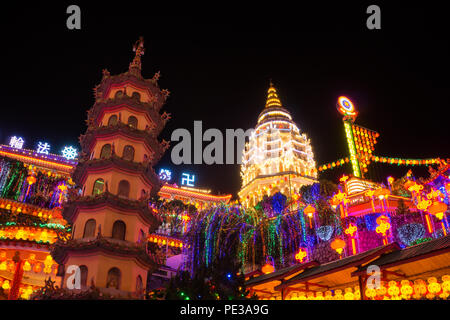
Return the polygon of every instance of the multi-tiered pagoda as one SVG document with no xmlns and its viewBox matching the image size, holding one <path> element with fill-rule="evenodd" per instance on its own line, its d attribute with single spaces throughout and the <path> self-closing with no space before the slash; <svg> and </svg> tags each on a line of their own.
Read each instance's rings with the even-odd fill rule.
<svg viewBox="0 0 450 320">
<path fill-rule="evenodd" d="M 254 131 L 245 147 L 241 169 L 242 187 L 239 193 L 240 201 L 246 206 L 255 205 L 266 195 L 270 195 L 276 192 L 281 192 L 289 196 L 300 190 L 300 186 L 316 182 L 317 174 L 314 158 L 310 142 L 305 133 L 301 133 L 288 110 L 282 105 L 274 86 L 270 83 L 266 105 L 260 114 Z"/>
<path fill-rule="evenodd" d="M 82 149 L 82 155 L 72 178 L 80 188 L 80 194 L 69 201 L 63 213 L 65 218 L 73 224 L 73 238 L 66 242 L 58 242 L 52 253 L 55 260 L 64 265 L 66 272 L 71 265 L 79 266 L 81 275 L 81 289 L 73 288 L 82 291 L 94 287 L 110 295 L 117 297 L 142 297 L 146 286 L 148 273 L 153 271 L 161 264 L 157 257 L 147 249 L 147 235 L 154 231 L 160 223 L 158 216 L 148 205 L 148 199 L 159 191 L 161 183 L 153 168 L 168 147 L 167 141 L 159 142 L 157 138 L 169 117 L 167 113 L 160 114 L 160 110 L 169 94 L 168 90 L 160 90 L 158 84 L 159 72 L 151 79 L 144 79 L 141 74 L 141 57 L 144 52 L 143 41 L 141 38 L 134 46 L 135 56 L 127 72 L 113 76 L 105 69 L 101 82 L 94 90 L 96 102 L 88 112 L 88 130 L 79 138 Z M 67 281 L 69 275 L 67 273 L 62 287 L 70 289 L 75 282 Z"/>
</svg>

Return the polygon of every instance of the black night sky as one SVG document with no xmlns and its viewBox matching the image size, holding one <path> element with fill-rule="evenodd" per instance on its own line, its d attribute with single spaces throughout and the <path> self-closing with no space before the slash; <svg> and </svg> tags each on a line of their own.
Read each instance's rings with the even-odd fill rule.
<svg viewBox="0 0 450 320">
<path fill-rule="evenodd" d="M 143 60 L 143 76 L 150 79 L 156 71 L 161 71 L 160 87 L 169 89 L 171 94 L 164 109 L 173 116 L 160 137 L 169 140 L 172 130 L 184 127 L 193 132 L 193 120 L 203 120 L 203 129 L 251 128 L 256 124 L 257 116 L 264 107 L 269 80 L 273 80 L 283 105 L 289 110 L 298 126 L 310 137 L 317 164 L 323 164 L 348 155 L 341 118 L 335 107 L 338 95 L 351 97 L 360 113 L 356 123 L 381 133 L 375 154 L 396 157 L 424 158 L 433 157 L 449 158 L 448 108 L 450 42 L 443 8 L 403 7 L 396 8 L 380 5 L 382 13 L 382 30 L 366 29 L 366 5 L 329 6 L 324 4 L 309 8 L 279 7 L 270 10 L 261 3 L 258 11 L 218 3 L 215 7 L 189 8 L 189 11 L 175 10 L 169 5 L 165 8 L 120 2 L 96 7 L 81 3 L 82 30 L 67 30 L 66 25 L 66 7 L 73 3 L 2 8 L 1 31 L 1 89 L 0 143 L 7 144 L 11 135 L 23 136 L 26 148 L 34 149 L 38 141 L 49 141 L 55 154 L 65 145 L 78 145 L 78 136 L 85 131 L 86 112 L 94 103 L 92 88 L 99 83 L 104 67 L 114 74 L 126 71 L 133 57 L 132 46 L 139 36 L 144 36 L 146 51 Z M 209 188 L 217 192 L 236 194 L 241 184 L 238 165 L 191 165 L 175 166 L 170 162 L 170 148 L 157 167 L 172 168 L 177 183 L 183 171 L 197 174 L 198 187 Z M 373 165 L 373 179 L 381 179 L 391 175 L 398 177 L 406 172 L 406 168 Z M 345 171 L 341 169 L 322 177 L 334 179 Z M 427 170 L 413 170 L 419 174 Z"/>
</svg>

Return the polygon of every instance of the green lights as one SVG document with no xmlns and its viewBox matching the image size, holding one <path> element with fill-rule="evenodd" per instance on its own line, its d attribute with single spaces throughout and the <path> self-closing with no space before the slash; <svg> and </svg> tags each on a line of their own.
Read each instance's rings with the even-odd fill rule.
<svg viewBox="0 0 450 320">
<path fill-rule="evenodd" d="M 348 145 L 350 154 L 350 160 L 352 164 L 353 172 L 354 176 L 357 177 L 361 177 L 359 162 L 357 158 L 356 149 L 353 134 L 351 127 L 351 122 L 347 120 L 344 120 L 344 124 L 346 135 Z"/>
</svg>

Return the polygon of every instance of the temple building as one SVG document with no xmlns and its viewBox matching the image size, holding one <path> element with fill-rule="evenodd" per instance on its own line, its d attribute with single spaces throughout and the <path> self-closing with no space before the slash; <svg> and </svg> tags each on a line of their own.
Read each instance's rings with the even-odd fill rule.
<svg viewBox="0 0 450 320">
<path fill-rule="evenodd" d="M 59 239 L 67 238 L 71 234 L 71 229 L 62 216 L 62 206 L 66 200 L 69 188 L 73 185 L 70 175 L 76 161 L 68 159 L 62 156 L 25 149 L 12 143 L 8 145 L 0 145 L 0 287 L 3 292 L 0 299 L 28 299 L 31 293 L 45 285 L 45 279 L 52 278 L 59 287 L 62 279 L 57 276 L 58 266 L 50 254 L 51 246 Z"/>
<path fill-rule="evenodd" d="M 221 203 L 229 203 L 232 196 L 231 194 L 223 195 L 215 195 L 211 193 L 211 190 L 194 188 L 187 187 L 168 184 L 163 185 L 158 194 L 162 199 L 171 200 L 179 200 L 186 204 L 192 204 L 199 210 L 210 208 L 212 206 L 218 205 Z"/>
<path fill-rule="evenodd" d="M 167 141 L 159 142 L 157 138 L 169 117 L 166 113 L 160 114 L 160 110 L 168 95 L 168 91 L 159 89 L 158 82 L 159 72 L 151 79 L 144 79 L 141 74 L 141 57 L 144 52 L 143 41 L 141 38 L 134 46 L 135 56 L 127 72 L 114 76 L 104 69 L 102 81 L 95 89 L 95 103 L 88 113 L 88 130 L 79 138 L 83 151 L 72 178 L 81 189 L 80 195 L 69 201 L 63 213 L 65 218 L 73 224 L 73 238 L 66 242 L 57 242 L 53 248 L 52 255 L 66 269 L 72 265 L 79 266 L 81 273 L 81 292 L 93 285 L 106 293 L 115 297 L 143 297 L 148 273 L 156 270 L 161 262 L 156 254 L 147 248 L 147 235 L 154 231 L 160 223 L 158 215 L 148 204 L 148 199 L 159 191 L 161 183 L 153 168 L 168 147 Z M 63 281 L 63 287 L 68 288 L 68 281 Z"/>
<path fill-rule="evenodd" d="M 265 109 L 259 115 L 256 127 L 245 146 L 241 168 L 242 186 L 239 195 L 241 203 L 245 206 L 255 205 L 265 196 L 280 191 L 286 195 L 290 195 L 298 192 L 301 186 L 317 182 L 317 174 L 315 161 L 310 142 L 305 133 L 302 133 L 292 119 L 291 115 L 287 109 L 283 107 L 274 86 L 270 83 Z"/>
</svg>

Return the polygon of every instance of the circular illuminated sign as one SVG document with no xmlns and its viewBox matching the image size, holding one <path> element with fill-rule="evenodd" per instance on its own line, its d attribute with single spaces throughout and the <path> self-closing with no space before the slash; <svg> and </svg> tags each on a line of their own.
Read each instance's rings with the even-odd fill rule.
<svg viewBox="0 0 450 320">
<path fill-rule="evenodd" d="M 357 112 L 356 113 L 355 108 L 351 100 L 348 98 L 344 96 L 340 96 L 338 99 L 337 108 L 339 112 L 345 116 L 356 116 Z"/>
</svg>

